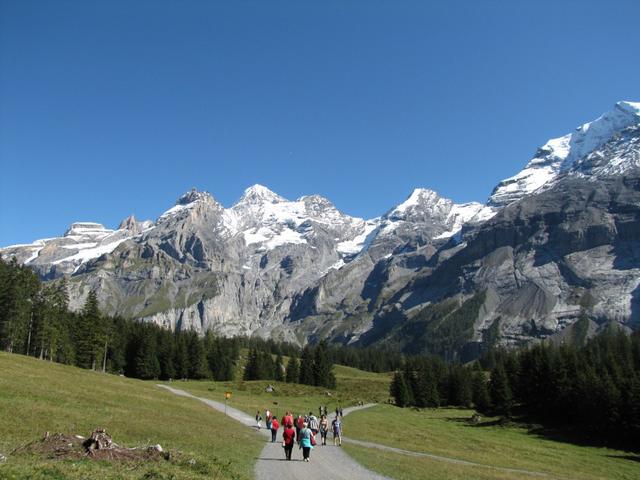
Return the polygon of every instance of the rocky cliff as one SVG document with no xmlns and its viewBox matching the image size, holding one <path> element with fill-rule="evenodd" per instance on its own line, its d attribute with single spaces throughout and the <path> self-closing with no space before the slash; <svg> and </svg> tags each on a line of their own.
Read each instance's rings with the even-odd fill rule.
<svg viewBox="0 0 640 480">
<path fill-rule="evenodd" d="M 1 255 L 31 266 L 46 280 L 68 276 L 72 306 L 79 308 L 90 289 L 97 289 L 101 303 L 109 313 L 144 319 L 175 329 L 213 330 L 221 335 L 256 334 L 303 343 L 325 337 L 343 343 L 381 345 L 412 352 L 430 351 L 452 358 L 469 358 L 494 342 L 518 343 L 549 336 L 575 340 L 612 322 L 633 329 L 639 326 L 638 304 L 640 212 L 640 104 L 620 101 L 612 111 L 541 147 L 522 172 L 497 184 L 487 204 L 473 203 L 459 205 L 427 189 L 415 189 L 404 202 L 375 219 L 364 220 L 341 213 L 326 199 L 315 194 L 290 201 L 259 185 L 248 188 L 238 202 L 227 209 L 206 192 L 190 190 L 154 222 L 125 219 L 116 231 L 90 222 L 74 223 L 62 237 L 0 249 Z"/>
</svg>

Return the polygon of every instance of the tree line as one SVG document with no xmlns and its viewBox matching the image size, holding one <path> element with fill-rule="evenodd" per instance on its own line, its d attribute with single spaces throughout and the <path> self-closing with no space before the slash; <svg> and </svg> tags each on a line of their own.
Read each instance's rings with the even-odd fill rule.
<svg viewBox="0 0 640 480">
<path fill-rule="evenodd" d="M 510 417 L 516 415 L 546 424 L 570 428 L 584 432 L 596 433 L 600 436 L 613 436 L 631 438 L 640 434 L 640 332 L 629 335 L 619 329 L 609 328 L 582 346 L 543 342 L 525 348 L 509 350 L 502 348 L 492 350 L 471 365 L 447 365 L 438 358 L 428 357 L 407 360 L 395 374 L 389 391 L 398 406 L 436 407 L 443 405 L 474 407 L 482 413 Z"/>
<path fill-rule="evenodd" d="M 285 367 L 282 353 L 278 349 L 275 361 L 271 352 L 255 347 L 250 348 L 247 362 L 243 376 L 244 380 L 260 380 L 269 379 L 291 383 L 297 383 L 324 387 L 332 389 L 336 387 L 336 380 L 333 370 L 333 363 L 330 358 L 328 346 L 325 341 L 321 341 L 317 346 L 308 345 L 303 348 L 298 361 L 298 351 L 289 352 L 289 359 Z"/>
<path fill-rule="evenodd" d="M 5 351 L 32 356 L 45 360 L 142 379 L 201 379 L 234 380 L 241 349 L 248 348 L 249 352 L 244 374 L 245 380 L 270 379 L 335 388 L 336 381 L 332 370 L 333 362 L 332 351 L 345 355 L 340 349 L 332 350 L 323 342 L 316 346 L 308 346 L 303 349 L 294 344 L 253 337 L 221 338 L 207 332 L 202 338 L 192 331 L 171 331 L 153 324 L 102 314 L 95 291 L 90 291 L 80 312 L 70 311 L 66 280 L 43 283 L 31 269 L 20 265 L 13 259 L 8 262 L 0 259 L 0 347 Z M 283 366 L 283 355 L 290 357 L 287 366 Z M 357 354 L 352 360 L 359 362 Z"/>
</svg>

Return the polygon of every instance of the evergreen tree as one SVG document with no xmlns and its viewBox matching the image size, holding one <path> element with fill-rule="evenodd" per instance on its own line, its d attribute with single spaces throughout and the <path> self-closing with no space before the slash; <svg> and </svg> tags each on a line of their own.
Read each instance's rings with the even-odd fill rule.
<svg viewBox="0 0 640 480">
<path fill-rule="evenodd" d="M 259 356 L 258 352 L 256 348 L 250 348 L 249 350 L 247 363 L 244 370 L 243 379 L 247 381 L 251 380 L 255 380 L 259 378 Z"/>
<path fill-rule="evenodd" d="M 495 413 L 510 417 L 513 401 L 512 390 L 511 390 L 506 372 L 502 363 L 498 363 L 494 369 L 492 370 L 489 390 L 492 407 Z"/>
<path fill-rule="evenodd" d="M 403 373 L 397 370 L 393 378 L 392 382 L 390 386 L 390 394 L 394 399 L 396 405 L 400 407 L 404 407 L 409 406 L 411 400 L 406 382 Z"/>
<path fill-rule="evenodd" d="M 489 411 L 491 403 L 486 379 L 483 370 L 473 372 L 472 377 L 472 381 L 473 403 L 476 410 L 480 412 L 485 413 Z"/>
<path fill-rule="evenodd" d="M 315 385 L 313 359 L 313 353 L 310 347 L 308 345 L 303 348 L 300 362 L 299 383 L 309 385 Z"/>
<path fill-rule="evenodd" d="M 277 381 L 281 382 L 285 380 L 284 367 L 282 354 L 280 353 L 279 352 L 276 358 L 274 369 L 274 380 Z"/>
<path fill-rule="evenodd" d="M 173 363 L 175 371 L 176 378 L 183 379 L 188 378 L 189 368 L 189 360 L 185 335 L 180 332 L 176 332 L 175 337 L 175 355 Z"/>
<path fill-rule="evenodd" d="M 75 331 L 76 361 L 77 366 L 84 368 L 90 368 L 95 370 L 97 362 L 97 357 L 100 347 L 101 339 L 97 332 L 97 326 L 101 320 L 96 291 L 92 289 L 88 295 L 81 314 L 77 318 L 77 322 Z"/>
<path fill-rule="evenodd" d="M 286 383 L 298 383 L 300 374 L 298 361 L 295 355 L 290 356 L 289 360 L 287 364 L 286 373 Z"/>
<path fill-rule="evenodd" d="M 158 378 L 161 372 L 157 351 L 157 342 L 153 326 L 143 325 L 141 324 L 131 339 L 131 347 L 132 351 L 131 360 L 131 366 L 129 369 L 130 376 L 142 379 L 153 379 Z"/>
<path fill-rule="evenodd" d="M 312 370 L 313 372 L 313 385 L 322 386 L 329 388 L 336 388 L 336 380 L 332 370 L 333 366 L 328 357 L 326 341 L 323 340 L 316 346 L 313 357 L 314 357 Z"/>
<path fill-rule="evenodd" d="M 188 378 L 193 379 L 202 379 L 210 377 L 203 343 L 195 331 L 186 333 L 187 341 L 187 354 L 189 367 L 188 368 Z"/>
</svg>

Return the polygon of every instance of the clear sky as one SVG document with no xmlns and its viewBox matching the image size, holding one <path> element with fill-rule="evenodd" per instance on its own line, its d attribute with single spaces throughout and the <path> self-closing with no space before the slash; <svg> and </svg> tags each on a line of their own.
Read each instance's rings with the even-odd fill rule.
<svg viewBox="0 0 640 480">
<path fill-rule="evenodd" d="M 636 0 L 568 1 L 375 1 L 288 1 L 0 0 L 0 246 L 60 235 L 72 221 L 96 221 L 113 228 L 130 213 L 141 219 L 154 219 L 173 205 L 177 197 L 192 186 L 211 192 L 224 206 L 230 206 L 250 184 L 259 183 L 290 199 L 315 192 L 327 197 L 342 211 L 359 217 L 374 218 L 405 199 L 415 187 L 429 187 L 458 202 L 485 201 L 497 181 L 517 173 L 548 138 L 560 136 L 611 108 L 617 100 L 640 101 L 640 3 Z"/>
</svg>

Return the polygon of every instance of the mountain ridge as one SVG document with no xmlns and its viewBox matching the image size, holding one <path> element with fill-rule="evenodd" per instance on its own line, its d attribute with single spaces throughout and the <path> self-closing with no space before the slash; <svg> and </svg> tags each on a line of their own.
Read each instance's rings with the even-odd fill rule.
<svg viewBox="0 0 640 480">
<path fill-rule="evenodd" d="M 562 333 L 584 315 L 594 326 L 613 321 L 636 328 L 636 299 L 640 266 L 635 253 L 640 235 L 638 184 L 640 165 L 640 103 L 618 102 L 613 110 L 542 146 L 521 172 L 498 183 L 487 203 L 457 204 L 426 188 L 415 188 L 404 202 L 369 220 L 346 215 L 321 195 L 307 195 L 291 201 L 259 184 L 248 187 L 232 206 L 225 208 L 210 193 L 191 188 L 153 222 L 127 217 L 115 231 L 91 222 L 74 223 L 64 236 L 0 249 L 2 255 L 33 267 L 44 280 L 68 276 L 72 307 L 79 308 L 89 289 L 96 289 L 108 312 L 144 319 L 175 329 L 213 330 L 222 335 L 262 335 L 302 343 L 323 338 L 342 343 L 371 344 L 376 342 L 400 349 L 426 349 L 452 358 L 476 354 L 490 331 L 509 344 Z"/>
</svg>

